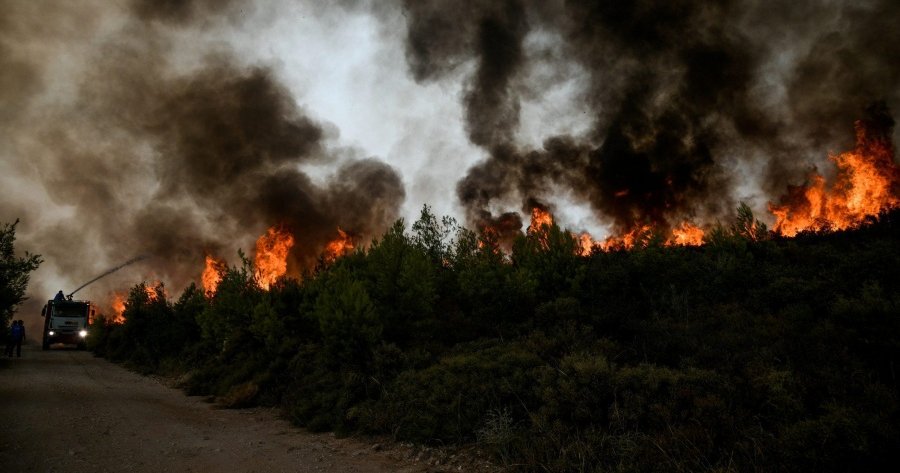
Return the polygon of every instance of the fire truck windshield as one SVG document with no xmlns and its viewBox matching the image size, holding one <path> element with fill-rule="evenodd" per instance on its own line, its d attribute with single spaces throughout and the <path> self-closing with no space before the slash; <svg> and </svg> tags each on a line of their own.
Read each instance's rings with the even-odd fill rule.
<svg viewBox="0 0 900 473">
<path fill-rule="evenodd" d="M 66 305 L 60 304 L 55 307 L 53 313 L 54 316 L 65 317 L 84 317 L 86 314 L 85 307 L 81 305 Z"/>
</svg>

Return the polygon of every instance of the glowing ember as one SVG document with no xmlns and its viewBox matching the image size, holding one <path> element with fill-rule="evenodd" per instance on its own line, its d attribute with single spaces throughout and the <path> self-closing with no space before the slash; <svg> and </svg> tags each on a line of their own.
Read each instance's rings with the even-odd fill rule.
<svg viewBox="0 0 900 473">
<path fill-rule="evenodd" d="M 287 256 L 294 243 L 294 237 L 283 228 L 273 226 L 267 230 L 266 234 L 262 235 L 256 242 L 256 251 L 254 263 L 256 280 L 261 288 L 267 290 L 282 276 L 287 272 Z"/>
<path fill-rule="evenodd" d="M 672 235 L 666 242 L 667 245 L 691 246 L 698 246 L 703 243 L 704 231 L 691 223 L 685 221 L 678 227 L 672 229 Z"/>
<path fill-rule="evenodd" d="M 328 262 L 333 262 L 340 257 L 352 251 L 355 247 L 352 238 L 345 232 L 339 228 L 337 229 L 339 236 L 327 244 L 324 250 L 324 259 Z"/>
<path fill-rule="evenodd" d="M 201 276 L 201 281 L 204 291 L 207 296 L 211 296 L 215 293 L 219 283 L 221 282 L 223 275 L 226 269 L 226 265 L 224 261 L 215 258 L 207 254 L 205 261 L 205 267 Z"/>
<path fill-rule="evenodd" d="M 867 129 L 865 121 L 856 121 L 856 145 L 854 150 L 830 157 L 837 167 L 837 177 L 830 188 L 823 176 L 813 173 L 807 185 L 789 187 L 787 195 L 783 196 L 779 205 L 769 203 L 769 209 L 776 219 L 774 231 L 786 236 L 793 236 L 802 231 L 841 230 L 857 226 L 868 217 L 876 216 L 881 212 L 898 206 L 900 202 L 897 191 L 900 181 L 894 159 L 894 152 L 890 140 L 890 133 L 879 134 Z"/>
</svg>

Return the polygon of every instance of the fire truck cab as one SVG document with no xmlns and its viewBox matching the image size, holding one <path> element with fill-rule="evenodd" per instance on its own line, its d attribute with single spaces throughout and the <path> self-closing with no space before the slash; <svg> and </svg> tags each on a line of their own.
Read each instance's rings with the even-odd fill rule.
<svg viewBox="0 0 900 473">
<path fill-rule="evenodd" d="M 95 313 L 94 309 L 90 301 L 73 300 L 70 298 L 49 300 L 40 313 L 45 320 L 43 334 L 42 348 L 47 351 L 52 343 L 76 344 L 79 349 L 86 349 L 86 339 L 89 333 L 89 328 Z"/>
</svg>

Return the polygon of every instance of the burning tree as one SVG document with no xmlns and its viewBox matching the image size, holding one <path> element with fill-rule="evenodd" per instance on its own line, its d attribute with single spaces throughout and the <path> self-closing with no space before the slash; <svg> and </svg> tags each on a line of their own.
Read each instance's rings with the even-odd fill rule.
<svg viewBox="0 0 900 473">
<path fill-rule="evenodd" d="M 268 289 L 276 282 L 278 278 L 286 274 L 287 270 L 287 257 L 294 244 L 294 236 L 283 227 L 275 226 L 268 229 L 266 233 L 259 238 L 256 243 L 256 253 L 254 263 L 256 278 L 261 288 Z"/>
<path fill-rule="evenodd" d="M 222 279 L 223 275 L 227 268 L 225 262 L 210 255 L 206 255 L 205 260 L 205 266 L 201 276 L 201 283 L 205 293 L 209 296 L 213 295 Z"/>
<path fill-rule="evenodd" d="M 351 252 L 356 248 L 352 237 L 342 229 L 337 228 L 338 237 L 328 243 L 325 247 L 323 257 L 326 263 L 334 263 L 339 258 Z"/>
</svg>

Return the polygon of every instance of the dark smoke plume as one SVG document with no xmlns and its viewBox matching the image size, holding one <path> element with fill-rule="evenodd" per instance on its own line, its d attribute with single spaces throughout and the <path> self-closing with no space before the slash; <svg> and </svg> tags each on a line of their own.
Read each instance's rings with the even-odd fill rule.
<svg viewBox="0 0 900 473">
<path fill-rule="evenodd" d="M 149 206 L 133 220 L 133 234 L 142 236 L 143 250 L 162 255 L 177 248 L 176 256 L 189 268 L 205 250 L 219 252 L 228 247 L 234 233 L 257 232 L 277 223 L 292 231 L 296 242 L 292 256 L 294 268 L 308 267 L 326 242 L 335 236 L 339 226 L 362 236 L 374 236 L 396 218 L 405 193 L 398 174 L 389 166 L 370 159 L 346 162 L 325 187 L 317 185 L 297 167 L 302 163 L 333 160 L 324 144 L 323 128 L 306 116 L 268 70 L 261 68 L 241 69 L 219 58 L 188 75 L 137 89 L 124 90 L 111 106 L 118 108 L 130 103 L 128 118 L 119 122 L 119 126 L 127 125 L 138 140 L 147 140 L 157 155 L 153 165 L 159 185 Z M 217 223 L 218 229 L 196 225 L 197 213 Z M 155 91 L 148 103 L 147 90 Z"/>
<path fill-rule="evenodd" d="M 296 241 L 289 258 L 289 272 L 296 274 L 313 265 L 326 243 L 336 237 L 338 227 L 365 241 L 379 234 L 397 218 L 406 192 L 395 169 L 374 159 L 330 150 L 327 142 L 335 133 L 309 116 L 268 66 L 241 64 L 228 49 L 194 50 L 170 36 L 173 25 L 184 32 L 233 13 L 236 2 L 200 1 L 133 2 L 122 30 L 107 37 L 74 80 L 72 101 L 42 111 L 39 121 L 18 117 L 16 125 L 38 139 L 19 146 L 34 153 L 35 180 L 51 201 L 69 210 L 46 218 L 40 233 L 27 239 L 63 277 L 75 285 L 129 255 L 144 254 L 152 257 L 94 285 L 120 289 L 115 278 L 132 270 L 128 286 L 144 278 L 158 278 L 177 291 L 200 276 L 206 253 L 238 263 L 236 251 L 241 247 L 252 256 L 255 239 L 275 224 L 291 231 Z M 23 61 L 10 52 L 23 38 L 0 42 L 0 65 L 16 65 L 15 71 L 0 72 L 0 84 L 25 80 L 42 72 L 39 64 Z M 331 177 L 312 179 L 301 167 L 310 164 L 329 164 L 335 171 Z M 185 54 L 199 59 L 184 65 Z"/>
<path fill-rule="evenodd" d="M 881 97 L 896 107 L 900 71 L 898 29 L 892 26 L 900 17 L 897 2 L 881 1 L 825 5 L 797 2 L 775 5 L 738 1 L 664 1 L 609 2 L 572 0 L 547 2 L 465 2 L 407 1 L 405 7 L 408 20 L 407 57 L 413 75 L 420 81 L 439 79 L 469 61 L 476 65 L 462 101 L 470 140 L 490 154 L 485 161 L 471 168 L 458 185 L 458 196 L 473 222 L 485 221 L 485 211 L 518 200 L 526 208 L 529 201 L 547 202 L 560 190 L 571 192 L 590 205 L 599 221 L 612 221 L 620 232 L 645 223 L 666 227 L 690 217 L 709 222 L 736 208 L 735 185 L 755 176 L 735 176 L 735 169 L 766 169 L 761 187 L 775 196 L 789 180 L 802 179 L 810 164 L 799 150 L 824 157 L 826 148 L 853 142 L 842 133 L 868 103 Z M 544 59 L 541 52 L 526 49 L 528 35 L 552 32 L 565 59 L 584 71 L 582 99 L 593 114 L 592 132 L 585 136 L 547 136 L 543 149 L 523 149 L 514 142 L 527 67 Z M 530 89 L 551 90 L 555 83 L 532 84 Z M 784 89 L 769 84 L 783 77 Z"/>
<path fill-rule="evenodd" d="M 510 97 L 512 93 L 510 83 L 522 59 L 522 40 L 526 29 L 521 5 L 514 1 L 507 1 L 502 10 L 482 18 L 477 27 L 478 68 L 465 99 L 468 132 L 473 143 L 484 146 L 508 143 L 512 140 L 511 132 L 518 123 L 518 103 Z"/>
<path fill-rule="evenodd" d="M 760 212 L 791 184 L 801 184 L 811 169 L 826 162 L 827 153 L 853 147 L 852 125 L 869 103 L 883 100 L 890 109 L 900 110 L 900 2 L 885 0 L 819 2 L 687 1 L 492 0 L 363 2 L 345 0 L 334 6 L 310 1 L 291 11 L 337 25 L 346 18 L 375 29 L 378 45 L 371 61 L 393 69 L 393 40 L 402 34 L 409 75 L 422 84 L 463 79 L 441 90 L 458 91 L 466 143 L 454 143 L 456 130 L 435 137 L 433 147 L 414 140 L 400 146 L 414 167 L 428 148 L 427 162 L 451 168 L 457 163 L 443 153 L 467 152 L 471 142 L 486 158 L 468 169 L 455 188 L 470 225 L 511 235 L 520 232 L 533 205 L 562 211 L 569 201 L 589 206 L 596 223 L 621 232 L 643 223 L 669 227 L 689 218 L 701 225 L 725 217 L 745 198 Z M 341 229 L 366 241 L 397 217 L 406 191 L 397 170 L 360 152 L 341 148 L 335 128 L 304 109 L 282 81 L 279 63 L 255 62 L 248 46 L 234 41 L 274 24 L 288 2 L 239 2 L 232 0 L 0 1 L 0 182 L 9 198 L 0 203 L 3 221 L 22 217 L 20 241 L 45 258 L 43 278 L 78 284 L 134 254 L 151 254 L 153 263 L 138 263 L 101 282 L 109 288 L 133 284 L 136 278 L 160 278 L 175 290 L 198 277 L 205 252 L 231 259 L 239 247 L 251 252 L 256 238 L 272 224 L 291 230 L 297 242 L 289 265 L 294 272 L 310 265 L 323 245 Z M 438 130 L 456 117 L 428 117 L 441 124 L 416 129 Z M 418 89 L 408 88 L 409 100 L 420 100 Z M 385 123 L 404 115 L 385 112 Z"/>
</svg>

